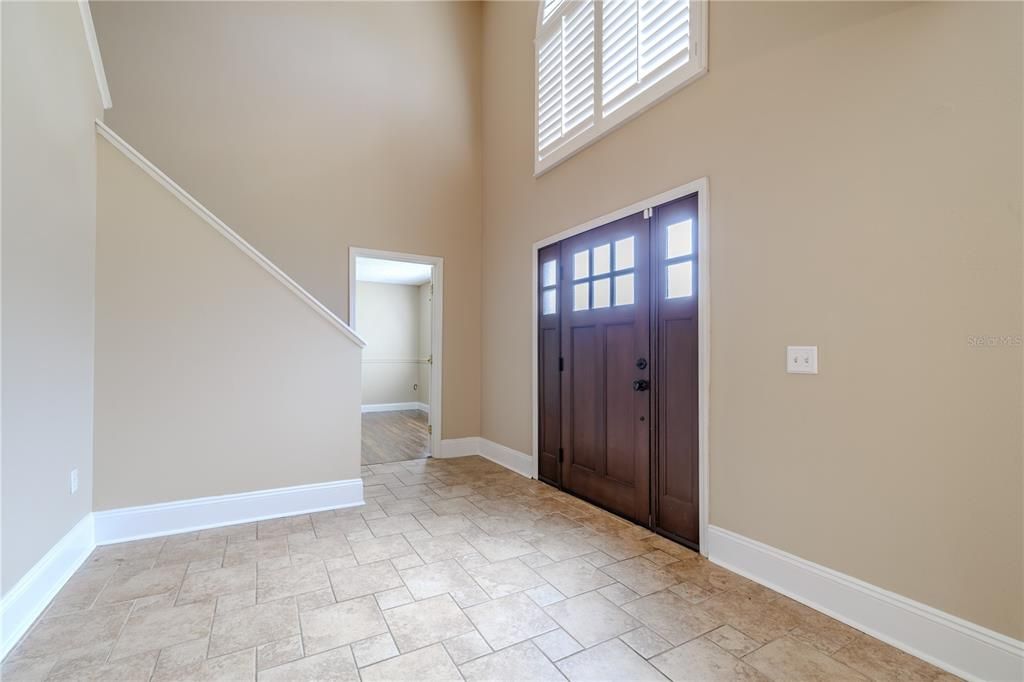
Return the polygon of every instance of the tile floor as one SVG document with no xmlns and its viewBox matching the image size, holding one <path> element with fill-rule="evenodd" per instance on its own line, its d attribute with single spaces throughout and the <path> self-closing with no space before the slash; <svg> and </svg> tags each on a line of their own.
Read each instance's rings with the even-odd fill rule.
<svg viewBox="0 0 1024 682">
<path fill-rule="evenodd" d="M 286 518 L 98 548 L 2 665 L 3 681 L 30 680 L 481 680 L 922 680 L 955 679 L 925 663 L 712 564 L 692 552 L 538 482 L 526 480 L 479 457 L 450 460 L 421 460 L 364 467 L 365 507 Z"/>
</svg>

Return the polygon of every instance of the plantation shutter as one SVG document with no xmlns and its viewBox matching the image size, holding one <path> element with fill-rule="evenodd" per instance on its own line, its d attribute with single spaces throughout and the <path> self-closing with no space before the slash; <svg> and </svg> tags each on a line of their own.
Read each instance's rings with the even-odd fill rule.
<svg viewBox="0 0 1024 682">
<path fill-rule="evenodd" d="M 595 12 L 593 2 L 556 4 L 547 20 L 551 26 L 544 26 L 539 40 L 538 59 L 538 86 L 537 127 L 538 157 L 543 157 L 595 123 Z M 547 3 L 543 11 L 548 12 Z"/>
<path fill-rule="evenodd" d="M 706 21 L 707 17 L 705 0 L 575 0 L 544 0 L 539 9 L 536 43 L 537 79 L 535 173 L 541 173 L 707 71 Z"/>
<path fill-rule="evenodd" d="M 690 37 L 690 0 L 606 0 L 603 4 L 602 59 L 602 115 L 608 115 L 641 92 L 687 63 L 689 59 Z"/>
</svg>

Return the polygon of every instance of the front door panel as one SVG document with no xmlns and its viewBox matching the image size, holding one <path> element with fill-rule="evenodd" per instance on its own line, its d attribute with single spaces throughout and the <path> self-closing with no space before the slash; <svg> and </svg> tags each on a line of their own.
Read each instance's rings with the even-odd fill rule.
<svg viewBox="0 0 1024 682">
<path fill-rule="evenodd" d="M 562 484 L 565 489 L 637 522 L 648 524 L 650 505 L 650 378 L 647 364 L 650 348 L 649 258 L 648 221 L 639 213 L 561 242 L 561 301 L 563 370 L 562 375 Z"/>
</svg>

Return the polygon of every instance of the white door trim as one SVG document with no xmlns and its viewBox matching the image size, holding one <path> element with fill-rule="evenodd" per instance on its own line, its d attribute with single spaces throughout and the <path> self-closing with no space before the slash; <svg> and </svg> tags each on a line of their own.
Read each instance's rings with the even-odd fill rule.
<svg viewBox="0 0 1024 682">
<path fill-rule="evenodd" d="M 431 352 L 430 391 L 428 407 L 428 420 L 432 427 L 431 442 L 431 456 L 439 457 L 441 452 L 443 385 L 443 301 L 444 295 L 443 272 L 443 257 L 429 256 L 356 247 L 349 247 L 349 325 L 355 330 L 356 322 L 356 259 L 361 257 L 391 260 L 431 265 L 433 292 L 431 299 Z"/>
<path fill-rule="evenodd" d="M 698 372 L 699 408 L 698 438 L 699 454 L 699 541 L 701 554 L 708 556 L 709 491 L 709 414 L 710 392 L 710 219 L 709 178 L 705 176 L 568 229 L 534 243 L 532 247 L 531 307 L 532 389 L 532 437 L 533 477 L 538 478 L 539 456 L 538 440 L 539 434 L 538 368 L 537 328 L 538 304 L 536 291 L 538 274 L 537 269 L 538 252 L 541 248 L 641 211 L 694 193 L 698 193 L 698 277 L 698 328 L 699 368 Z"/>
</svg>

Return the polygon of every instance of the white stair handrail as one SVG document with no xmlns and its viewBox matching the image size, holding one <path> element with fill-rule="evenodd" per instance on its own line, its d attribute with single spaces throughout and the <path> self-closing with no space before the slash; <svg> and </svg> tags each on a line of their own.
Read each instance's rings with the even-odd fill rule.
<svg viewBox="0 0 1024 682">
<path fill-rule="evenodd" d="M 366 346 L 366 341 L 347 324 L 239 235 L 118 135 L 102 121 L 97 119 L 95 123 L 98 132 L 129 159 L 174 195 L 206 222 L 274 277 L 361 348 Z"/>
</svg>

